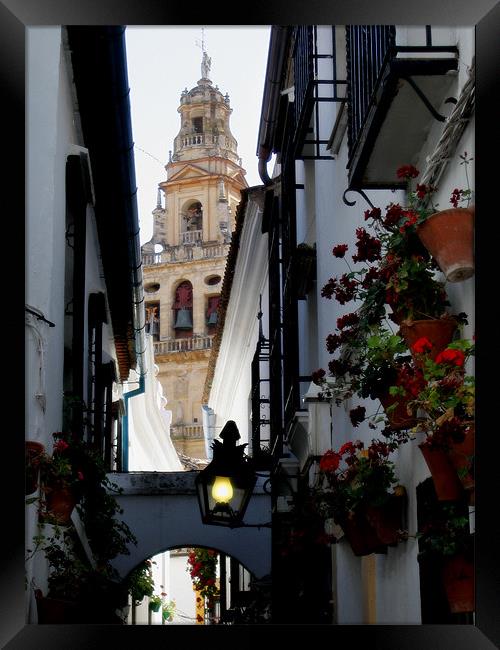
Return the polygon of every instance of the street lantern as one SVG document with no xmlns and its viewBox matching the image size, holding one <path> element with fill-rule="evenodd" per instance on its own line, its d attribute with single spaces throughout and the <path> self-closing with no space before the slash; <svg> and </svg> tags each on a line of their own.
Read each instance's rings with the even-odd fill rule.
<svg viewBox="0 0 500 650">
<path fill-rule="evenodd" d="M 236 441 L 241 438 L 235 422 L 230 419 L 223 428 L 219 436 L 223 442 L 216 440 L 212 444 L 213 458 L 209 465 L 199 473 L 195 481 L 199 505 L 203 523 L 207 524 L 233 527 L 244 526 L 242 521 L 257 478 L 254 469 L 252 459 L 244 454 L 246 444 L 236 446 Z"/>
</svg>

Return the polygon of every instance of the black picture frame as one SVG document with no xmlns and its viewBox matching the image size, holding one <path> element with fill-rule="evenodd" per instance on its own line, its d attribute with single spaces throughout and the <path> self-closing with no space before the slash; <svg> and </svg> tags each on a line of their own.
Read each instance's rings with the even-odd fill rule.
<svg viewBox="0 0 500 650">
<path fill-rule="evenodd" d="M 475 626 L 329 626 L 325 630 L 295 629 L 301 625 L 266 628 L 265 635 L 276 633 L 279 643 L 289 643 L 303 630 L 313 635 L 325 633 L 327 643 L 369 643 L 371 648 L 404 650 L 439 648 L 488 650 L 500 646 L 500 589 L 498 511 L 496 490 L 498 483 L 498 426 L 494 420 L 495 382 L 488 379 L 499 353 L 498 329 L 489 315 L 493 304 L 497 302 L 494 269 L 499 214 L 492 201 L 498 184 L 495 159 L 498 142 L 498 92 L 500 60 L 500 6 L 495 0 L 480 0 L 459 2 L 428 0 L 395 3 L 391 0 L 321 0 L 307 3 L 302 0 L 281 0 L 271 3 L 206 3 L 195 12 L 199 24 L 251 24 L 243 19 L 251 19 L 253 24 L 330 24 L 363 23 L 476 25 L 477 93 L 476 126 L 476 211 L 480 217 L 476 234 L 476 313 L 477 439 L 476 536 L 477 622 Z M 257 626 L 213 626 L 205 629 L 200 626 L 46 626 L 26 625 L 24 609 L 24 556 L 23 427 L 17 422 L 24 411 L 24 324 L 10 315 L 22 312 L 4 305 L 8 328 L 3 347 L 14 350 L 13 357 L 3 365 L 8 387 L 3 391 L 5 422 L 13 417 L 15 423 L 4 426 L 3 476 L 9 479 L 4 481 L 3 546 L 0 591 L 0 644 L 9 650 L 101 648 L 143 644 L 146 633 L 148 644 L 171 642 L 173 633 L 181 643 L 259 642 L 264 631 Z M 0 62 L 5 145 L 3 152 L 6 176 L 3 188 L 3 221 L 8 237 L 5 247 L 15 255 L 3 265 L 5 299 L 21 302 L 22 250 L 24 235 L 24 155 L 25 133 L 24 108 L 24 36 L 28 26 L 68 24 L 164 24 L 175 25 L 192 24 L 193 6 L 164 0 L 106 0 L 79 2 L 68 0 L 4 0 L 0 5 Z"/>
</svg>

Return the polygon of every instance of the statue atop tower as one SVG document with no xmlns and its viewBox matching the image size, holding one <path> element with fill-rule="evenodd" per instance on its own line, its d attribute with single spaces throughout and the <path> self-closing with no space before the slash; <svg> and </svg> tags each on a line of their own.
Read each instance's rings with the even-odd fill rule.
<svg viewBox="0 0 500 650">
<path fill-rule="evenodd" d="M 211 59 L 208 55 L 206 51 L 204 49 L 201 66 L 202 79 L 209 79 L 209 75 L 211 66 Z"/>
</svg>

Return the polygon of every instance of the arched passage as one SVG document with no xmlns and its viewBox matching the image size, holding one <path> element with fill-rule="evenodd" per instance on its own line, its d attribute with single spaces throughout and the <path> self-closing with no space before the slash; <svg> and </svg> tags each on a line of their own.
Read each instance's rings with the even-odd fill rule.
<svg viewBox="0 0 500 650">
<path fill-rule="evenodd" d="M 113 561 L 113 565 L 123 578 L 140 562 L 170 548 L 197 546 L 216 549 L 234 558 L 258 579 L 267 575 L 271 572 L 271 530 L 267 525 L 270 521 L 270 496 L 262 490 L 263 479 L 259 479 L 245 517 L 245 523 L 251 526 L 231 529 L 221 526 L 206 525 L 202 523 L 194 486 L 194 482 L 197 472 L 139 472 L 123 474 L 113 474 L 109 477 L 123 489 L 123 493 L 115 497 L 123 511 L 122 517 L 137 538 L 138 543 L 129 547 L 130 555 L 120 555 Z"/>
</svg>

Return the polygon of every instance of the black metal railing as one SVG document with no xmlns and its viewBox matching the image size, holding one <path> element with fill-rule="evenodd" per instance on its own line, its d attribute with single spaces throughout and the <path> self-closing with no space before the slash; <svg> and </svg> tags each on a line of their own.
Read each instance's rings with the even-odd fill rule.
<svg viewBox="0 0 500 650">
<path fill-rule="evenodd" d="M 396 26 L 386 25 L 352 25 L 346 27 L 347 78 L 348 84 L 348 129 L 349 167 L 354 155 L 362 129 L 371 107 L 375 91 L 383 69 L 395 43 Z"/>
<path fill-rule="evenodd" d="M 296 27 L 295 38 L 295 46 L 293 59 L 294 65 L 294 124 L 296 130 L 299 126 L 308 97 L 311 95 L 314 77 L 313 56 L 313 26 L 306 25 Z"/>
</svg>

